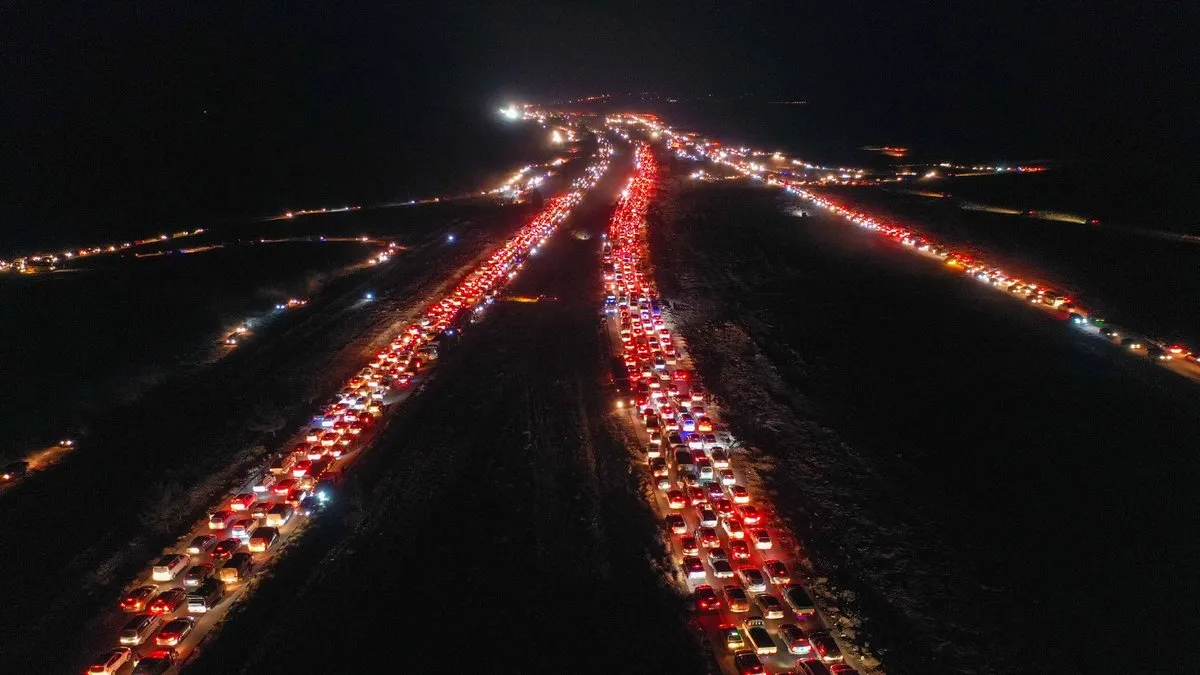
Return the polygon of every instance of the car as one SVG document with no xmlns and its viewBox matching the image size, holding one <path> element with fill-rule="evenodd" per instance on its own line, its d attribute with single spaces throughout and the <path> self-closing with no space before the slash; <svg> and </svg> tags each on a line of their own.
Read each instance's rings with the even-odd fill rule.
<svg viewBox="0 0 1200 675">
<path fill-rule="evenodd" d="M 715 528 L 718 524 L 718 517 L 715 511 L 710 508 L 705 506 L 697 508 L 697 514 L 701 525 L 705 527 L 710 527 Z"/>
<path fill-rule="evenodd" d="M 733 516 L 735 512 L 734 504 L 729 499 L 721 498 L 713 500 L 713 507 L 721 518 L 728 518 Z"/>
<path fill-rule="evenodd" d="M 778 629 L 779 635 L 785 646 L 791 654 L 800 655 L 809 655 L 812 651 L 812 646 L 807 636 L 804 631 L 794 624 L 781 624 Z"/>
<path fill-rule="evenodd" d="M 135 613 L 142 612 L 158 590 L 158 586 L 153 584 L 148 584 L 137 587 L 124 596 L 120 603 L 120 607 L 124 612 Z"/>
<path fill-rule="evenodd" d="M 780 619 L 784 618 L 785 614 L 783 606 L 775 596 L 765 593 L 761 593 L 755 596 L 756 602 L 766 619 Z"/>
<path fill-rule="evenodd" d="M 729 541 L 729 546 L 732 557 L 737 560 L 742 560 L 749 559 L 751 556 L 750 548 L 747 542 L 739 539 Z"/>
<path fill-rule="evenodd" d="M 168 622 L 159 632 L 155 639 L 155 644 L 159 646 L 175 647 L 193 630 L 196 621 L 190 617 L 179 617 Z"/>
<path fill-rule="evenodd" d="M 237 520 L 230 529 L 230 533 L 232 537 L 245 541 L 249 539 L 251 533 L 257 522 L 255 519 L 251 518 Z"/>
<path fill-rule="evenodd" d="M 702 579 L 706 578 L 707 574 L 704 567 L 703 563 L 700 558 L 693 556 L 683 556 L 682 565 L 689 579 L 697 578 Z"/>
<path fill-rule="evenodd" d="M 184 554 L 170 554 L 162 557 L 156 562 L 152 569 L 152 579 L 155 581 L 171 581 L 182 572 L 186 569 L 190 560 L 188 556 Z"/>
<path fill-rule="evenodd" d="M 714 577 L 719 578 L 730 578 L 734 577 L 734 572 L 730 563 L 726 560 L 713 560 L 710 563 Z"/>
<path fill-rule="evenodd" d="M 244 543 L 241 539 L 232 538 L 219 541 L 209 554 L 214 561 L 221 561 L 226 560 L 239 550 Z"/>
<path fill-rule="evenodd" d="M 712 548 L 719 547 L 721 543 L 719 537 L 715 528 L 702 526 L 696 529 L 695 536 L 700 542 L 701 546 L 708 548 Z"/>
<path fill-rule="evenodd" d="M 726 518 L 722 520 L 721 524 L 727 535 L 733 540 L 743 540 L 745 537 L 745 531 L 740 522 L 734 518 Z"/>
<path fill-rule="evenodd" d="M 720 499 L 724 499 L 724 493 L 722 487 L 718 482 L 713 481 L 703 482 L 702 486 L 707 492 L 710 502 L 714 502 Z"/>
<path fill-rule="evenodd" d="M 655 487 L 660 491 L 666 491 L 671 489 L 673 484 L 668 476 L 659 476 L 655 478 Z"/>
<path fill-rule="evenodd" d="M 670 490 L 667 495 L 668 505 L 669 509 L 683 509 L 687 504 L 688 500 L 682 491 L 678 490 Z"/>
<path fill-rule="evenodd" d="M 132 663 L 136 664 L 137 660 L 133 651 L 126 647 L 120 647 L 100 654 L 87 669 L 86 675 L 113 675 L 119 671 L 127 664 Z"/>
<path fill-rule="evenodd" d="M 263 501 L 255 504 L 249 511 L 250 517 L 259 520 L 265 520 L 270 512 L 277 504 L 276 502 L 268 501 Z"/>
<path fill-rule="evenodd" d="M 665 459 L 660 457 L 650 460 L 649 465 L 652 475 L 656 477 L 669 477 L 669 469 Z"/>
<path fill-rule="evenodd" d="M 744 525 L 757 525 L 762 519 L 762 514 L 757 507 L 748 504 L 738 506 L 736 510 L 739 517 Z"/>
<path fill-rule="evenodd" d="M 717 474 L 721 485 L 726 486 L 731 486 L 736 484 L 736 478 L 733 471 L 730 469 L 721 469 Z"/>
<path fill-rule="evenodd" d="M 843 661 L 843 656 L 833 637 L 826 632 L 822 631 L 809 634 L 809 639 L 815 652 L 824 663 L 836 663 Z"/>
<path fill-rule="evenodd" d="M 715 448 L 710 451 L 710 456 L 713 466 L 718 469 L 728 469 L 730 466 L 730 462 L 728 452 L 722 448 Z"/>
<path fill-rule="evenodd" d="M 693 536 L 683 536 L 680 541 L 681 549 L 682 554 L 686 556 L 698 556 L 700 553 L 698 540 Z"/>
<path fill-rule="evenodd" d="M 735 652 L 734 659 L 734 665 L 736 670 L 739 675 L 762 675 L 765 671 L 760 659 L 754 652 L 747 650 Z"/>
<path fill-rule="evenodd" d="M 690 499 L 691 505 L 698 506 L 702 504 L 706 504 L 709 500 L 708 492 L 704 489 L 699 487 L 690 487 L 688 490 L 688 494 Z"/>
<path fill-rule="evenodd" d="M 266 473 L 259 481 L 255 483 L 252 489 L 255 493 L 263 493 L 268 492 L 277 480 L 277 476 L 272 473 Z"/>
<path fill-rule="evenodd" d="M 155 599 L 150 602 L 148 610 L 151 614 L 162 615 L 173 613 L 186 599 L 186 592 L 183 588 L 175 587 L 161 592 Z"/>
<path fill-rule="evenodd" d="M 211 574 L 214 567 L 212 564 L 195 564 L 185 574 L 183 578 L 183 583 L 185 587 L 193 588 L 201 585 Z"/>
<path fill-rule="evenodd" d="M 137 646 L 143 643 L 158 625 L 162 619 L 157 615 L 146 613 L 133 615 L 123 626 L 119 637 L 119 644 L 129 646 Z"/>
<path fill-rule="evenodd" d="M 827 666 L 818 659 L 814 658 L 805 658 L 796 661 L 796 675 L 831 675 L 831 671 L 827 667 Z"/>
<path fill-rule="evenodd" d="M 670 514 L 665 519 L 668 529 L 674 534 L 686 534 L 687 530 L 687 523 L 681 515 L 677 514 Z"/>
<path fill-rule="evenodd" d="M 769 559 L 763 562 L 763 569 L 771 583 L 778 585 L 785 585 L 789 584 L 791 580 L 786 565 L 779 560 Z"/>
<path fill-rule="evenodd" d="M 296 487 L 297 483 L 296 478 L 285 478 L 278 481 L 272 486 L 271 490 L 274 495 L 286 497 Z"/>
<path fill-rule="evenodd" d="M 713 432 L 713 424 L 710 418 L 706 416 L 701 416 L 696 421 L 696 431 L 703 433 Z"/>
<path fill-rule="evenodd" d="M 729 611 L 736 613 L 748 612 L 750 608 L 748 596 L 743 588 L 736 584 L 728 584 L 723 587 L 723 591 Z"/>
<path fill-rule="evenodd" d="M 200 535 L 192 539 L 185 551 L 189 554 L 196 555 L 207 553 L 216 545 L 219 539 L 212 535 Z"/>
<path fill-rule="evenodd" d="M 132 675 L 160 675 L 169 671 L 173 665 L 174 666 L 178 659 L 177 653 L 172 649 L 160 649 L 152 652 L 143 658 L 134 669 Z"/>
<path fill-rule="evenodd" d="M 696 605 L 696 610 L 700 612 L 711 612 L 719 610 L 720 606 L 720 600 L 712 587 L 707 585 L 701 585 L 695 588 L 693 595 Z"/>
<path fill-rule="evenodd" d="M 734 484 L 728 487 L 731 500 L 736 504 L 748 504 L 750 500 L 748 491 L 742 486 Z"/>
<path fill-rule="evenodd" d="M 749 591 L 756 593 L 766 592 L 767 588 L 766 580 L 761 571 L 754 567 L 750 566 L 743 566 L 738 569 L 737 573 L 742 582 Z"/>
<path fill-rule="evenodd" d="M 1151 347 L 1146 350 L 1147 356 L 1154 360 L 1163 361 L 1168 361 L 1173 359 L 1172 355 L 1158 347 Z"/>
<path fill-rule="evenodd" d="M 241 493 L 231 499 L 228 510 L 235 511 L 247 511 L 257 500 L 257 494 L 252 493 Z"/>
<path fill-rule="evenodd" d="M 792 584 L 785 587 L 783 596 L 785 601 L 798 616 L 811 615 L 816 613 L 815 605 L 806 590 L 802 587 L 796 584 Z"/>
<path fill-rule="evenodd" d="M 1121 340 L 1121 345 L 1131 350 L 1138 350 L 1143 347 L 1143 343 L 1139 340 L 1132 337 L 1128 337 Z"/>
<path fill-rule="evenodd" d="M 718 630 L 727 649 L 733 651 L 745 648 L 745 640 L 739 629 L 731 624 L 722 624 Z"/>
<path fill-rule="evenodd" d="M 221 510 L 213 513 L 209 516 L 208 527 L 211 530 L 225 530 L 236 518 L 237 514 L 229 510 Z"/>
<path fill-rule="evenodd" d="M 755 544 L 755 547 L 760 550 L 769 550 L 774 546 L 769 532 L 764 529 L 757 529 L 752 532 L 752 540 Z"/>
</svg>

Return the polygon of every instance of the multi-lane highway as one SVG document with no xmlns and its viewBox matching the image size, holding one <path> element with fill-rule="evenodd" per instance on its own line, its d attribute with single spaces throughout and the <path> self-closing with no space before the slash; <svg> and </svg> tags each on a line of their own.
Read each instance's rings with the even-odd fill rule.
<svg viewBox="0 0 1200 675">
<path fill-rule="evenodd" d="M 1056 284 L 1007 272 L 998 264 L 911 228 L 892 223 L 885 218 L 867 213 L 851 205 L 841 204 L 813 191 L 809 181 L 792 177 L 786 167 L 755 160 L 773 155 L 760 149 L 727 147 L 716 140 L 672 129 L 652 116 L 640 115 L 621 115 L 611 118 L 615 124 L 640 127 L 653 138 L 659 139 L 668 150 L 684 159 L 704 161 L 730 168 L 746 178 L 783 189 L 817 208 L 825 209 L 845 218 L 847 222 L 872 231 L 927 258 L 935 259 L 949 267 L 963 272 L 965 279 L 985 284 L 1031 306 L 1049 312 L 1076 325 L 1081 331 L 1119 346 L 1193 381 L 1200 382 L 1200 353 L 1187 345 L 1156 338 L 1144 331 L 1123 325 L 1109 317 L 1101 317 L 1090 311 L 1078 297 Z M 847 180 L 853 181 L 855 174 L 847 173 Z"/>
<path fill-rule="evenodd" d="M 387 420 L 387 412 L 406 398 L 414 384 L 437 358 L 437 343 L 481 318 L 502 287 L 512 280 L 606 170 L 612 147 L 602 138 L 585 174 L 573 182 L 570 190 L 549 200 L 549 205 L 442 298 L 430 304 L 421 317 L 406 327 L 330 401 L 265 463 L 212 507 L 210 516 L 195 524 L 128 586 L 120 605 L 97 619 L 81 643 L 95 646 L 99 653 L 91 662 L 94 672 L 107 672 L 110 662 L 122 673 L 140 659 L 135 672 L 170 672 L 193 656 L 232 607 L 252 594 L 255 582 L 304 528 L 308 516 L 321 510 L 324 500 L 334 497 L 341 477 Z"/>
<path fill-rule="evenodd" d="M 723 673 L 797 672 L 810 675 L 856 672 L 845 660 L 837 640 L 829 631 L 805 587 L 792 557 L 798 549 L 796 540 L 777 518 L 766 496 L 751 488 L 742 469 L 738 441 L 721 423 L 720 408 L 706 392 L 692 364 L 683 340 L 672 332 L 668 313 L 662 309 L 650 268 L 645 216 L 655 189 L 656 159 L 644 142 L 637 149 L 637 171 L 613 216 L 605 248 L 605 305 L 614 357 L 619 361 L 617 406 L 628 413 L 653 490 L 649 496 L 660 517 L 678 573 L 675 580 L 691 596 L 703 647 L 710 648 Z"/>
</svg>

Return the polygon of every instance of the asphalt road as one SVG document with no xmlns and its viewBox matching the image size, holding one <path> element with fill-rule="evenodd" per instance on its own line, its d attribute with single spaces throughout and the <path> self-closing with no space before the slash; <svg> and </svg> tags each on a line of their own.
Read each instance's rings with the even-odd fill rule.
<svg viewBox="0 0 1200 675">
<path fill-rule="evenodd" d="M 303 540 L 258 590 L 272 601 L 251 603 L 227 625 L 221 638 L 194 667 L 193 672 L 367 672 L 390 669 L 429 671 L 451 668 L 490 673 L 604 672 L 693 673 L 700 669 L 693 641 L 683 627 L 684 599 L 658 575 L 668 564 L 658 544 L 659 528 L 642 497 L 604 379 L 606 343 L 599 311 L 599 238 L 627 169 L 619 155 L 609 177 L 526 266 L 504 295 L 543 300 L 497 303 L 440 361 L 433 379 L 407 403 L 367 455 L 341 511 L 319 525 L 318 539 Z"/>
</svg>

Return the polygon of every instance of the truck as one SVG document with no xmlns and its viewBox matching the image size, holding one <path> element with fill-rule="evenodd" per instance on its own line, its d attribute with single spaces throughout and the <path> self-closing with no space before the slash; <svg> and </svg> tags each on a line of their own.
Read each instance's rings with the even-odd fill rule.
<svg viewBox="0 0 1200 675">
<path fill-rule="evenodd" d="M 246 552 L 239 552 L 232 555 L 230 559 L 225 563 L 221 569 L 219 574 L 221 581 L 227 584 L 237 583 L 244 580 L 249 575 L 252 565 L 251 555 Z"/>
<path fill-rule="evenodd" d="M 266 526 L 276 528 L 284 526 L 290 520 L 294 513 L 294 508 L 290 505 L 285 503 L 275 505 L 268 511 L 266 519 Z"/>
<path fill-rule="evenodd" d="M 758 616 L 747 617 L 743 625 L 751 644 L 758 655 L 764 655 L 775 654 L 777 651 L 777 647 L 766 628 L 765 620 Z"/>
</svg>

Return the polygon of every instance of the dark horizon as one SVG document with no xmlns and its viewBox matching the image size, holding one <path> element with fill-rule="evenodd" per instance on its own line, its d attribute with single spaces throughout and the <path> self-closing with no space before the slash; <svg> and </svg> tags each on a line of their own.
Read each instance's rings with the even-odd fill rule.
<svg viewBox="0 0 1200 675">
<path fill-rule="evenodd" d="M 339 200 L 405 197 L 430 182 L 429 171 L 412 171 L 412 163 L 468 150 L 489 135 L 489 111 L 509 100 L 557 100 L 600 93 L 654 91 L 669 95 L 762 101 L 805 99 L 834 136 L 854 137 L 855 142 L 903 142 L 980 154 L 1046 156 L 1085 164 L 1155 194 L 1193 183 L 1200 137 L 1191 121 L 1200 111 L 1195 94 L 1185 84 L 1200 63 L 1187 31 L 1196 16 L 1182 5 L 1099 10 L 1061 0 L 1031 8 L 958 8 L 932 1 L 870 9 L 790 4 L 751 8 L 717 4 L 689 12 L 684 5 L 594 4 L 482 4 L 469 8 L 330 7 L 293 9 L 275 5 L 216 9 L 183 4 L 9 7 L 0 22 L 10 57 L 0 71 L 7 97 L 0 104 L 0 170 L 7 178 L 0 194 L 0 239 L 35 242 L 45 228 L 110 228 L 115 223 L 177 222 Z M 879 130 L 859 140 L 861 129 Z"/>
</svg>

